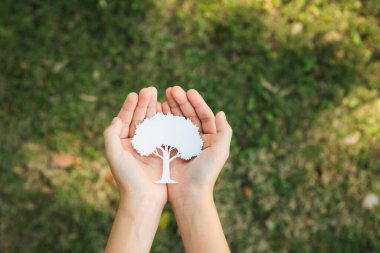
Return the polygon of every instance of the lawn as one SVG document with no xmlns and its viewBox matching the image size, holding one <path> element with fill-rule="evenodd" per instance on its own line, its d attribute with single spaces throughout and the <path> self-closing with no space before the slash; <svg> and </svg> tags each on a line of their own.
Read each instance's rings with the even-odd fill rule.
<svg viewBox="0 0 380 253">
<path fill-rule="evenodd" d="M 259 0 L 181 1 L 177 0 L 149 1 L 82 1 L 2 0 L 0 7 L 0 252 L 103 252 L 118 202 L 118 193 L 104 156 L 102 131 L 116 114 L 128 93 L 152 85 L 158 88 L 160 99 L 164 99 L 164 88 L 175 85 L 198 89 L 215 111 L 224 110 L 234 130 L 230 157 L 218 180 L 214 196 L 227 238 L 233 252 L 380 252 L 380 206 L 363 206 L 363 200 L 371 194 L 378 199 L 380 194 L 380 2 L 376 0 L 361 1 L 327 0 Z M 184 252 L 171 207 L 166 205 L 151 252 Z"/>
</svg>

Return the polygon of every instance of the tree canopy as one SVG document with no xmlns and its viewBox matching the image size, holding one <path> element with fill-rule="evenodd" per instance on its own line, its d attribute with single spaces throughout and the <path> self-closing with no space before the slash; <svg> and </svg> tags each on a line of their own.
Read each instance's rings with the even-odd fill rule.
<svg viewBox="0 0 380 253">
<path fill-rule="evenodd" d="M 132 144 L 139 154 L 143 156 L 148 156 L 154 152 L 158 148 L 162 146 L 169 146 L 177 149 L 179 158 L 188 160 L 200 153 L 202 148 L 203 142 L 199 134 L 199 130 L 197 126 L 193 124 L 190 120 L 183 117 L 170 114 L 157 113 L 156 115 L 151 118 L 145 120 L 136 127 L 136 131 L 134 136 L 132 139 Z"/>
</svg>

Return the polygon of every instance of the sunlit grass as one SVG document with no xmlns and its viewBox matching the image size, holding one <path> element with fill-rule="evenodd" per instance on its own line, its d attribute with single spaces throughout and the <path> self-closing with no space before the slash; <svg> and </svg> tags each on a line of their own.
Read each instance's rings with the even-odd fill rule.
<svg viewBox="0 0 380 253">
<path fill-rule="evenodd" d="M 118 2 L 101 0 L 96 4 L 80 1 L 75 4 L 58 1 L 48 4 L 42 1 L 24 2 L 5 1 L 0 9 L 0 181 L 0 252 L 101 252 L 107 238 L 117 204 L 117 190 L 104 157 L 102 131 L 119 109 L 128 92 L 150 85 L 156 85 L 163 100 L 165 87 L 179 84 L 187 88 L 197 88 L 215 111 L 224 110 L 234 130 L 230 159 L 222 172 L 216 187 L 215 198 L 228 240 L 234 252 L 377 252 L 380 248 L 378 240 L 380 215 L 379 206 L 365 210 L 362 202 L 368 194 L 380 195 L 379 175 L 380 165 L 380 130 L 379 69 L 380 41 L 378 19 L 380 8 L 376 1 L 204 1 L 169 1 Z M 179 233 L 170 206 L 166 206 L 152 252 L 183 252 Z"/>
</svg>

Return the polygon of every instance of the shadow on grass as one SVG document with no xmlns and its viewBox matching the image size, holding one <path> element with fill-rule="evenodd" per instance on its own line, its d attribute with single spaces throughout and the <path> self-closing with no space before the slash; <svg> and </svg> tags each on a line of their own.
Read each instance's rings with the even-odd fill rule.
<svg viewBox="0 0 380 253">
<path fill-rule="evenodd" d="M 30 190 L 25 190 L 25 179 L 19 177 L 8 171 L 1 179 L 2 185 L 4 186 L 1 192 L 1 228 L 0 251 L 5 252 L 50 252 L 54 251 L 61 252 L 103 252 L 107 237 L 113 220 L 112 216 L 83 203 L 78 200 L 74 201 L 63 201 L 59 194 L 53 192 L 47 193 L 40 189 Z"/>
</svg>

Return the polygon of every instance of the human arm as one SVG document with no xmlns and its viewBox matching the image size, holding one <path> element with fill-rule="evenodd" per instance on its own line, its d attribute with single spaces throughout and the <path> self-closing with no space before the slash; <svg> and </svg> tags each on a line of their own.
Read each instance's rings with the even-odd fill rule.
<svg viewBox="0 0 380 253">
<path fill-rule="evenodd" d="M 127 197 L 121 199 L 119 205 L 109 238 L 105 252 L 107 253 L 118 252 L 149 252 L 156 232 L 163 207 L 162 203 L 149 199 L 149 198 L 141 200 L 136 200 Z"/>
<path fill-rule="evenodd" d="M 172 176 L 174 180 L 178 180 L 180 184 L 168 184 L 168 193 L 169 201 L 173 208 L 186 251 L 191 253 L 194 252 L 200 253 L 207 252 L 230 252 L 218 215 L 216 207 L 213 198 L 213 191 L 216 180 L 229 154 L 229 150 L 232 133 L 232 130 L 226 119 L 224 112 L 220 112 L 215 116 L 204 100 L 197 91 L 193 90 L 186 92 L 180 87 L 176 86 L 168 89 L 166 93 L 167 99 L 167 103 L 163 104 L 162 109 L 164 113 L 170 112 L 176 115 L 184 116 L 190 119 L 199 127 L 204 143 L 203 151 L 200 155 L 190 161 L 174 160 L 172 167 Z"/>
<path fill-rule="evenodd" d="M 146 118 L 154 115 L 159 109 L 157 105 L 157 91 L 152 87 L 141 90 L 139 94 L 133 93 L 129 94 L 117 117 L 115 117 L 110 125 L 104 132 L 106 151 L 108 161 L 113 175 L 118 185 L 120 196 L 120 200 L 118 209 L 105 251 L 107 253 L 138 252 L 149 252 L 157 229 L 161 213 L 167 200 L 167 191 L 165 185 L 152 183 L 155 178 L 159 177 L 160 169 L 160 160 L 150 157 L 142 157 L 137 154 L 132 147 L 130 141 L 137 124 Z"/>
</svg>

